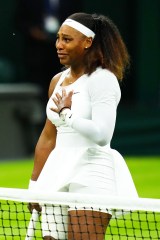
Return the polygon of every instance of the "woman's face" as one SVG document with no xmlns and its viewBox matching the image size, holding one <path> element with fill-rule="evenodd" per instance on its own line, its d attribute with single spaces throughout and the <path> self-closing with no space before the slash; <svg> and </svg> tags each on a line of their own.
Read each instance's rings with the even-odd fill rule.
<svg viewBox="0 0 160 240">
<path fill-rule="evenodd" d="M 56 45 L 59 61 L 60 59 L 60 63 L 64 65 L 75 66 L 78 64 L 81 64 L 82 66 L 84 56 L 86 49 L 85 49 L 87 46 L 87 37 L 85 36 L 81 33 L 73 28 L 66 25 L 62 25 L 59 30 L 57 36 Z"/>
</svg>

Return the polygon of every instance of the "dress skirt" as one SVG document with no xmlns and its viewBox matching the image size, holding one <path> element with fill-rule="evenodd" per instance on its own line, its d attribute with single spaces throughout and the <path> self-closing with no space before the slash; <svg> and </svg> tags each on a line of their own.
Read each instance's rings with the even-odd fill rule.
<svg viewBox="0 0 160 240">
<path fill-rule="evenodd" d="M 61 132 L 57 134 L 57 140 L 55 149 L 51 153 L 48 158 L 44 167 L 36 183 L 35 188 L 38 190 L 49 191 L 50 193 L 59 191 L 70 184 L 75 183 L 85 186 L 104 190 L 104 194 L 108 194 L 113 196 L 132 197 L 137 197 L 138 195 L 129 170 L 124 159 L 117 151 L 110 148 L 110 146 L 101 147 L 87 139 L 81 135 L 77 133 L 73 132 Z"/>
<path fill-rule="evenodd" d="M 102 194 L 110 196 L 118 196 L 137 197 L 137 193 L 131 176 L 127 166 L 122 156 L 117 151 L 110 148 L 110 146 L 101 147 L 88 140 L 79 134 L 74 132 L 65 132 L 61 133 L 58 133 L 57 138 L 56 146 L 49 156 L 43 169 L 35 185 L 35 190 L 50 192 L 64 191 L 64 189 L 68 189 L 69 192 L 85 193 L 87 188 L 87 194 Z M 68 207 L 66 206 L 61 207 L 55 205 L 54 207 L 49 205 L 45 206 L 42 205 L 42 232 L 43 236 L 51 236 L 56 239 L 65 240 L 67 239 L 68 213 Z M 74 189 L 76 185 L 78 189 Z M 85 189 L 85 191 L 80 190 Z M 108 213 L 112 214 L 110 211 Z"/>
</svg>

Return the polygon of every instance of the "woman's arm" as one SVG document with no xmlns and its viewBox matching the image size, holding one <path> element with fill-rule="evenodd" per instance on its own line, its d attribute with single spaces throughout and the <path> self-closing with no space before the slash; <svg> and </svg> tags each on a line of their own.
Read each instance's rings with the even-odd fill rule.
<svg viewBox="0 0 160 240">
<path fill-rule="evenodd" d="M 36 181 L 37 180 L 49 155 L 54 148 L 55 146 L 57 131 L 55 125 L 54 125 L 47 119 L 46 118 L 46 122 L 35 148 L 34 165 L 32 174 L 31 179 L 32 181 Z M 62 73 L 58 74 L 52 79 L 52 80 L 49 87 L 49 94 L 48 92 L 49 97 L 51 96 L 58 81 L 61 74 Z"/>
<path fill-rule="evenodd" d="M 75 115 L 75 121 L 73 115 L 72 127 L 77 131 L 97 144 L 101 146 L 107 145 L 111 141 L 113 134 L 115 126 L 116 118 L 117 106 L 120 99 L 120 90 L 118 82 L 116 78 L 112 75 L 108 74 L 108 76 L 106 77 L 102 75 L 99 79 L 92 79 L 92 81 L 90 81 L 89 92 L 90 97 L 91 101 L 92 111 L 92 115 L 91 120 L 86 119 L 82 118 L 77 118 L 77 120 Z"/>
<path fill-rule="evenodd" d="M 56 140 L 56 133 L 57 135 L 56 127 L 47 119 L 44 127 L 38 141 L 35 149 L 34 166 L 31 179 L 34 181 L 36 181 L 37 180 L 49 155 L 52 150 L 54 149 Z"/>
<path fill-rule="evenodd" d="M 52 108 L 53 111 L 59 111 L 61 107 L 63 109 L 60 112 L 61 119 L 64 119 L 65 122 L 75 130 L 92 141 L 101 146 L 107 145 L 111 140 L 114 131 L 116 118 L 116 112 L 118 103 L 120 99 L 120 90 L 117 79 L 113 75 L 109 74 L 106 76 L 98 76 L 99 78 L 92 79 L 89 82 L 89 93 L 91 101 L 92 111 L 92 115 L 90 121 L 89 119 L 81 118 L 80 116 L 76 116 L 70 109 L 64 109 L 69 107 L 69 103 L 72 96 L 72 92 L 66 94 L 66 92 L 62 92 L 62 97 L 57 94 L 55 99 L 54 97 L 54 101 L 57 106 L 57 110 Z"/>
</svg>

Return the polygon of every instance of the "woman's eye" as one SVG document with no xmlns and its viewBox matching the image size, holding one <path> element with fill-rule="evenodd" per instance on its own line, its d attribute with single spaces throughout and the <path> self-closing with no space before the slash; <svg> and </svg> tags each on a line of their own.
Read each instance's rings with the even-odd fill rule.
<svg viewBox="0 0 160 240">
<path fill-rule="evenodd" d="M 58 33 L 56 36 L 56 39 L 60 38 L 59 37 Z"/>
<path fill-rule="evenodd" d="M 70 39 L 68 38 L 64 38 L 64 41 L 68 43 L 69 41 L 70 43 Z"/>
</svg>

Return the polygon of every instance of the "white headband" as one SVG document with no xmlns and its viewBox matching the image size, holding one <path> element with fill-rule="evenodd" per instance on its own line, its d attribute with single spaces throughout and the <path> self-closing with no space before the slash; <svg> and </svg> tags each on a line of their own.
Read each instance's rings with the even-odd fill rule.
<svg viewBox="0 0 160 240">
<path fill-rule="evenodd" d="M 82 24 L 74 20 L 70 19 L 66 19 L 63 23 L 62 25 L 67 25 L 77 30 L 83 34 L 88 37 L 92 37 L 93 38 L 95 37 L 95 33 L 90 29 Z"/>
</svg>

